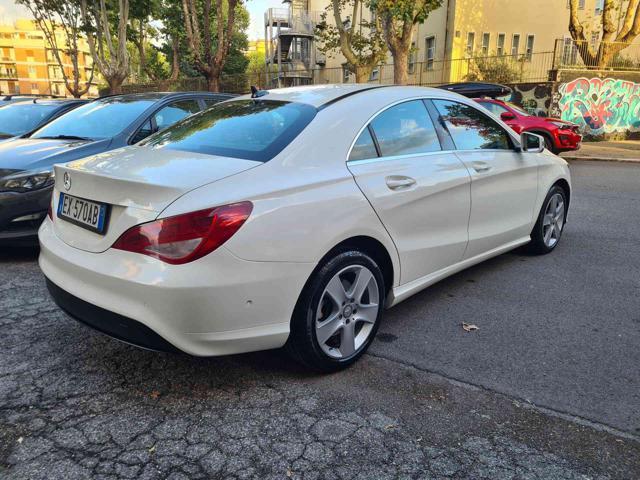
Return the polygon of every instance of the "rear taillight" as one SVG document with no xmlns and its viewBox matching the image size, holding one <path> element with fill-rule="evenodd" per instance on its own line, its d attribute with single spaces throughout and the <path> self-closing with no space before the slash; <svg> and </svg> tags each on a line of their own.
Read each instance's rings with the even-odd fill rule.
<svg viewBox="0 0 640 480">
<path fill-rule="evenodd" d="M 251 202 L 242 202 L 165 218 L 133 227 L 128 230 L 113 244 L 112 248 L 138 253 L 150 256 L 171 264 L 184 264 L 202 257 L 212 252 L 234 235 L 247 219 L 251 213 L 253 206 Z"/>
</svg>

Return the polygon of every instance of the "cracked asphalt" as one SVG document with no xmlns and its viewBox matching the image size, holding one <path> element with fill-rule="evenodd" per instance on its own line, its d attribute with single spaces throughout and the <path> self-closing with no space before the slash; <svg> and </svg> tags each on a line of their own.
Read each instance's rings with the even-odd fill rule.
<svg viewBox="0 0 640 480">
<path fill-rule="evenodd" d="M 221 358 L 203 359 L 139 350 L 86 329 L 61 313 L 48 297 L 34 250 L 0 249 L 0 479 L 228 478 L 275 479 L 640 479 L 640 371 L 640 165 L 588 163 L 572 163 L 575 194 L 563 240 L 555 254 L 540 258 L 510 253 L 448 279 L 389 311 L 369 354 L 349 370 L 329 376 L 313 375 L 293 364 L 280 351 Z M 469 320 L 481 329 L 465 334 L 460 322 Z"/>
</svg>

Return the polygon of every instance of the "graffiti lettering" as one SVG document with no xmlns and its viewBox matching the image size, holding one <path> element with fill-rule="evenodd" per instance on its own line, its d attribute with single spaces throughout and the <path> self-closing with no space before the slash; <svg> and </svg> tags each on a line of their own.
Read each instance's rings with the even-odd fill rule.
<svg viewBox="0 0 640 480">
<path fill-rule="evenodd" d="M 615 79 L 579 78 L 568 83 L 562 84 L 559 89 L 560 97 L 558 103 L 562 119 L 579 124 L 583 133 L 593 135 L 598 135 L 606 133 L 633 131 L 640 131 L 640 84 L 629 81 Z"/>
</svg>

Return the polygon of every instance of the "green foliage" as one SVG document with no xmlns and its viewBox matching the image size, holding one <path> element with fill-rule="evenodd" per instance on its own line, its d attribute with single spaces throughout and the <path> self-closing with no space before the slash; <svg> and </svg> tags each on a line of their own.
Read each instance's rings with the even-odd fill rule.
<svg viewBox="0 0 640 480">
<path fill-rule="evenodd" d="M 442 5 L 442 0 L 371 0 L 371 6 L 379 15 L 388 16 L 399 22 L 410 22 L 414 24 L 424 23 L 430 12 L 438 8 Z"/>
<path fill-rule="evenodd" d="M 520 79 L 522 68 L 522 60 L 509 56 L 498 56 L 494 55 L 485 57 L 477 57 L 469 60 L 469 72 L 464 79 L 467 81 L 481 81 L 499 83 L 512 83 Z"/>
</svg>

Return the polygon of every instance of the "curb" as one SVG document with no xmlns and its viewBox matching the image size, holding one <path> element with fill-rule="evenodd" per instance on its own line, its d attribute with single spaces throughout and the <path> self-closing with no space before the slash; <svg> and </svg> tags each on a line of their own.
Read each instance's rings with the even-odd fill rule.
<svg viewBox="0 0 640 480">
<path fill-rule="evenodd" d="M 628 158 L 623 158 L 601 157 L 587 157 L 565 156 L 561 156 L 564 160 L 569 161 L 591 161 L 610 162 L 631 163 L 635 163 L 640 164 L 640 158 L 636 159 Z"/>
</svg>

